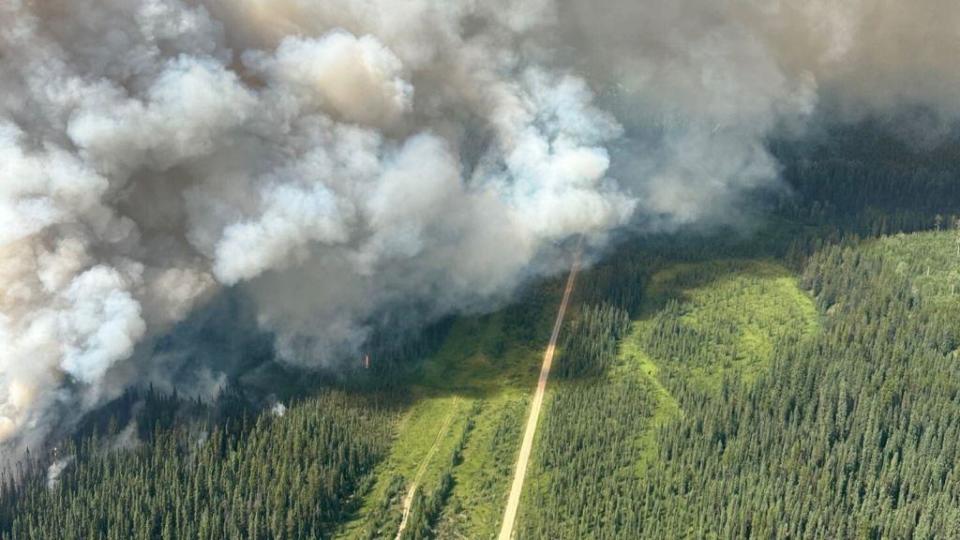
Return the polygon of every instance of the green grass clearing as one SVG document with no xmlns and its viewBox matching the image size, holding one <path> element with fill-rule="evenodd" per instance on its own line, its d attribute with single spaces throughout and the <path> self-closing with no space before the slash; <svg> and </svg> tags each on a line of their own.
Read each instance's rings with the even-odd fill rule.
<svg viewBox="0 0 960 540">
<path fill-rule="evenodd" d="M 392 537 L 401 518 L 401 502 L 408 486 L 450 415 L 454 415 L 420 482 L 418 491 L 426 495 L 437 489 L 444 472 L 451 471 L 454 485 L 436 525 L 444 537 L 491 538 L 496 535 L 520 441 L 520 432 L 534 386 L 560 292 L 558 284 L 552 281 L 532 293 L 533 300 L 489 315 L 459 318 L 454 324 L 439 351 L 423 363 L 414 387 L 412 404 L 398 424 L 395 441 L 387 459 L 378 467 L 373 484 L 365 496 L 359 512 L 340 530 L 339 538 Z M 460 441 L 465 441 L 459 460 L 453 461 L 456 447 Z M 402 479 L 402 489 L 397 489 L 398 479 Z"/>
</svg>

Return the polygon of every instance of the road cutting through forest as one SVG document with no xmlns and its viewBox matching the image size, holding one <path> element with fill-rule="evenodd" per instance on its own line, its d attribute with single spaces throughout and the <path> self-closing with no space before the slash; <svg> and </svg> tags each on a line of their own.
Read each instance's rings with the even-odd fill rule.
<svg viewBox="0 0 960 540">
<path fill-rule="evenodd" d="M 520 500 L 523 485 L 545 392 L 546 385 L 551 368 L 558 337 L 573 288 L 580 261 L 580 252 L 579 247 L 576 251 L 557 316 L 544 357 L 538 381 L 524 433 L 516 466 L 513 480 L 499 535 L 499 540 L 510 540 L 512 535 Z"/>
</svg>

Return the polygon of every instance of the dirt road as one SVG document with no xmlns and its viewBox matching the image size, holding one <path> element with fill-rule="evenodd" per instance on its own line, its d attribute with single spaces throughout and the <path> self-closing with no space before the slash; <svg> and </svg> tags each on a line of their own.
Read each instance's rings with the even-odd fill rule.
<svg viewBox="0 0 960 540">
<path fill-rule="evenodd" d="M 446 417 L 437 434 L 436 439 L 418 468 L 414 478 L 406 494 L 402 504 L 402 519 L 395 539 L 400 540 L 406 527 L 414 498 L 420 482 L 430 462 L 437 451 L 444 435 L 448 429 L 457 411 L 456 405 L 459 400 L 455 399 L 452 405 L 450 414 Z"/>
<path fill-rule="evenodd" d="M 546 385 L 551 368 L 557 340 L 562 324 L 579 266 L 579 249 L 571 268 L 557 316 L 547 348 L 545 352 L 539 378 L 526 425 L 513 480 L 498 540 L 510 540 L 513 531 L 528 463 L 543 401 Z"/>
</svg>

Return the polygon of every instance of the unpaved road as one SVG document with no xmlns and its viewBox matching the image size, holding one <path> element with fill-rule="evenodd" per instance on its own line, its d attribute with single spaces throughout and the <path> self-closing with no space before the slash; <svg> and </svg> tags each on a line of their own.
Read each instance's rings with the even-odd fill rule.
<svg viewBox="0 0 960 540">
<path fill-rule="evenodd" d="M 553 360 L 557 340 L 562 324 L 579 266 L 579 249 L 578 249 L 569 275 L 553 329 L 544 357 L 537 386 L 526 425 L 513 480 L 499 535 L 499 540 L 510 540 L 513 531 L 528 463 L 537 426 L 546 386 Z"/>
<path fill-rule="evenodd" d="M 443 436 L 448 429 L 457 411 L 457 403 L 458 399 L 455 399 L 452 405 L 450 414 L 446 417 L 437 434 L 436 439 L 418 468 L 414 478 L 406 494 L 402 504 L 402 519 L 395 540 L 400 540 L 406 527 L 414 498 L 420 482 L 430 462 L 437 451 Z"/>
</svg>

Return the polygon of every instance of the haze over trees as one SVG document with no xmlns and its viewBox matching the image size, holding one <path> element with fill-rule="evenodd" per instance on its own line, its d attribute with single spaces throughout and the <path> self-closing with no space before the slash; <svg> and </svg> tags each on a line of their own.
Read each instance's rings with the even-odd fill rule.
<svg viewBox="0 0 960 540">
<path fill-rule="evenodd" d="M 754 201 L 771 212 L 752 234 L 681 232 L 633 240 L 580 276 L 562 336 L 516 528 L 518 538 L 949 538 L 960 536 L 960 309 L 960 228 L 956 219 L 960 201 L 950 163 L 910 154 L 889 140 L 861 149 L 839 136 L 836 148 L 778 147 L 796 196 Z M 402 500 L 419 466 L 425 469 L 403 538 L 484 538 L 496 532 L 527 404 L 562 283 L 550 279 L 529 287 L 520 301 L 497 313 L 444 319 L 413 340 L 383 330 L 371 340 L 372 365 L 355 362 L 341 372 L 308 374 L 268 366 L 255 368 L 261 385 L 285 389 L 281 406 L 238 381 L 217 403 L 203 403 L 143 388 L 88 416 L 75 435 L 41 449 L 0 474 L 0 538 L 394 538 Z M 877 164 L 878 158 L 902 153 L 913 167 Z M 436 440 L 439 448 L 424 465 L 425 450 Z"/>
</svg>

